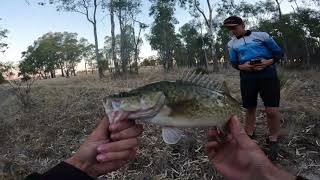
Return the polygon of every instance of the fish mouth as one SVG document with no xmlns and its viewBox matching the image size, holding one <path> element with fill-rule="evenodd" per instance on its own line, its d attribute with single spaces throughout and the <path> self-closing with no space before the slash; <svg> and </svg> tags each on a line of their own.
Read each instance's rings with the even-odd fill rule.
<svg viewBox="0 0 320 180">
<path fill-rule="evenodd" d="M 152 102 L 147 105 L 146 106 L 145 99 L 142 97 L 132 96 L 131 99 L 135 98 L 136 101 L 134 103 L 130 103 L 130 98 L 126 99 L 126 97 L 120 97 L 116 95 L 112 95 L 105 98 L 104 103 L 103 103 L 106 114 L 109 114 L 114 111 L 120 111 L 127 112 L 128 114 L 128 119 L 140 120 L 149 119 L 155 117 L 160 111 L 163 106 L 164 106 L 166 97 L 165 96 L 162 92 L 157 92 L 155 93 L 145 93 L 144 97 L 152 96 L 153 94 L 154 98 L 153 97 Z M 123 92 L 119 94 L 123 95 Z"/>
</svg>

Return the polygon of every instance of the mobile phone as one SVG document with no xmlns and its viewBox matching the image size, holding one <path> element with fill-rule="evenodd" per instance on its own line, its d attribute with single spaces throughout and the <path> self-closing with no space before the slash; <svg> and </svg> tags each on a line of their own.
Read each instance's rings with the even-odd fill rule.
<svg viewBox="0 0 320 180">
<path fill-rule="evenodd" d="M 261 59 L 252 59 L 249 64 L 251 65 L 260 64 L 261 63 Z"/>
</svg>

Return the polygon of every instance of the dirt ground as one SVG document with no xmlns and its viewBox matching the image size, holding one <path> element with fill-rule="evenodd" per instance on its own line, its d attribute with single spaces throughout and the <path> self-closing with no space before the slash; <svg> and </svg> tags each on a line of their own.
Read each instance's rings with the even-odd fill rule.
<svg viewBox="0 0 320 180">
<path fill-rule="evenodd" d="M 102 98 L 108 94 L 131 89 L 152 82 L 160 80 L 175 80 L 180 71 L 165 74 L 158 68 L 144 69 L 137 75 L 115 79 L 107 78 L 100 80 L 95 76 L 82 74 L 75 77 L 40 80 L 35 83 L 31 90 L 31 106 L 23 107 L 8 84 L 0 85 L 0 179 L 21 179 L 31 172 L 43 172 L 56 164 L 72 155 L 104 114 L 102 107 Z M 280 157 L 276 164 L 280 167 L 289 171 L 294 174 L 299 174 L 311 179 L 320 179 L 320 73 L 308 71 L 298 72 L 286 72 L 281 74 L 283 81 L 281 107 L 283 136 L 281 140 L 281 148 Z M 115 179 L 223 179 L 211 166 L 204 152 L 203 146 L 206 139 L 206 129 L 186 129 L 186 138 L 176 145 L 167 145 L 161 140 L 161 128 L 153 125 L 144 125 L 145 131 L 139 140 L 140 145 L 136 159 L 124 168 L 118 171 L 109 174 L 104 177 Z M 238 72 L 231 70 L 209 75 L 214 79 L 221 82 L 225 80 L 234 96 L 240 100 Z M 262 106 L 260 104 L 257 116 L 257 140 L 260 147 L 268 151 L 265 141 L 267 134 L 266 121 Z"/>
</svg>

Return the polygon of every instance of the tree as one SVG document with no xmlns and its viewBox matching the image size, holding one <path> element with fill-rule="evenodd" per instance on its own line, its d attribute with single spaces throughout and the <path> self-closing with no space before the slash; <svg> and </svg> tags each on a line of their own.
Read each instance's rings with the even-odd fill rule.
<svg viewBox="0 0 320 180">
<path fill-rule="evenodd" d="M 175 3 L 170 0 L 151 0 L 152 4 L 149 14 L 153 16 L 155 20 L 152 24 L 151 29 L 151 33 L 148 38 L 150 42 L 151 48 L 158 51 L 161 62 L 165 71 L 170 71 L 173 67 L 173 54 L 175 46 L 176 46 L 177 38 L 175 33 L 174 24 L 177 24 L 177 20 L 173 16 Z"/>
<path fill-rule="evenodd" d="M 91 68 L 91 72 L 93 73 L 94 66 L 93 61 L 95 56 L 94 55 L 95 51 L 94 49 L 94 45 L 89 43 L 87 39 L 83 38 L 80 38 L 79 44 L 80 48 L 81 55 L 81 59 L 83 59 L 85 63 L 85 71 L 87 75 L 87 69 L 90 68 Z"/>
<path fill-rule="evenodd" d="M 214 43 L 215 45 L 215 39 L 213 31 L 213 7 L 210 0 L 206 0 L 207 5 L 208 9 L 208 15 L 205 14 L 204 10 L 200 8 L 200 4 L 199 0 L 194 0 L 194 6 L 197 10 L 203 17 L 205 21 L 205 24 L 207 28 L 207 31 L 211 41 L 211 53 L 213 66 L 213 70 L 217 71 L 218 69 L 219 71 L 218 63 L 218 59 L 216 59 L 215 54 Z"/>
<path fill-rule="evenodd" d="M 139 0 L 129 0 L 131 1 L 125 0 L 116 0 L 113 5 L 114 5 L 115 10 L 118 17 L 120 32 L 120 58 L 121 62 L 122 72 L 126 73 L 128 64 L 129 64 L 130 58 L 130 54 L 129 56 L 130 51 L 128 51 L 128 47 L 124 47 L 128 45 L 128 40 L 124 37 L 129 35 L 126 31 L 130 30 L 128 28 L 131 23 L 135 18 L 135 17 L 140 11 L 141 1 Z M 135 30 L 131 31 L 133 33 L 134 31 Z"/>
<path fill-rule="evenodd" d="M 76 76 L 75 69 L 76 66 L 79 62 L 80 64 L 82 54 L 81 50 L 81 45 L 78 45 L 77 34 L 75 33 L 66 33 L 65 31 L 65 37 L 63 45 L 63 52 L 65 59 L 66 62 L 67 76 L 69 72 L 75 76 Z"/>
<path fill-rule="evenodd" d="M 111 47 L 112 61 L 114 62 L 115 68 L 119 74 L 120 71 L 119 70 L 119 63 L 117 61 L 115 49 L 115 42 L 116 44 L 115 35 L 115 30 L 114 13 L 114 0 L 110 0 L 110 7 L 109 5 L 110 12 L 111 28 L 111 36 L 112 40 Z"/>
<path fill-rule="evenodd" d="M 8 30 L 6 29 L 1 28 L 1 25 L 0 28 L 0 54 L 2 51 L 2 53 L 6 51 L 4 50 L 6 50 L 8 46 L 7 43 L 3 42 L 4 39 L 8 37 L 7 36 Z M 7 68 L 8 67 L 4 64 L 0 62 L 0 85 L 3 81 L 4 83 L 4 80 L 3 73 L 6 72 Z M 1 17 L 0 19 L 1 21 Z"/>
<path fill-rule="evenodd" d="M 134 45 L 134 66 L 133 64 L 134 70 L 137 74 L 138 72 L 138 66 L 139 52 L 139 48 L 142 43 L 142 39 L 139 37 L 141 36 L 141 32 L 148 27 L 146 24 L 138 21 L 134 20 L 134 24 L 136 21 L 139 25 L 139 31 L 137 37 L 136 35 L 134 27 L 133 29 Z"/>
<path fill-rule="evenodd" d="M 14 68 L 13 64 L 9 62 L 4 63 L 0 62 L 0 84 L 4 82 L 5 82 L 5 80 L 4 76 L 8 78 L 8 77 L 11 78 L 9 77 L 14 75 L 14 73 L 12 71 Z"/>
<path fill-rule="evenodd" d="M 101 78 L 104 76 L 102 68 L 100 65 L 101 63 L 102 65 L 101 58 L 99 55 L 99 49 L 97 33 L 97 11 L 100 5 L 100 1 L 96 0 L 50 0 L 51 3 L 57 4 L 57 10 L 59 11 L 61 10 L 74 12 L 79 13 L 85 16 L 88 21 L 92 24 L 94 37 L 95 43 L 95 53 L 96 59 L 98 66 L 99 77 Z"/>
<path fill-rule="evenodd" d="M 51 32 L 45 34 L 36 40 L 32 45 L 28 47 L 27 51 L 22 53 L 22 60 L 19 67 L 21 74 L 29 74 L 34 75 L 38 74 L 44 78 L 48 78 L 49 73 L 51 78 L 54 78 L 56 69 L 60 68 L 62 75 L 67 74 L 68 77 L 71 72 L 75 76 L 75 68 L 77 64 L 81 61 L 83 46 L 84 45 L 78 42 L 76 33 L 61 32 L 51 33 Z"/>
<path fill-rule="evenodd" d="M 228 31 L 226 29 L 222 28 L 221 27 L 217 33 L 217 38 L 215 46 L 216 56 L 218 60 L 219 60 L 223 59 L 224 67 L 228 67 L 226 66 L 229 61 L 228 43 L 230 39 L 230 35 Z"/>
<path fill-rule="evenodd" d="M 3 52 L 1 53 L 5 52 L 5 51 L 7 48 L 8 44 L 2 41 L 6 38 L 7 38 L 8 30 L 6 29 L 1 28 L 1 25 L 0 27 L 0 52 Z M 1 21 L 1 17 L 0 19 Z"/>
<path fill-rule="evenodd" d="M 282 23 L 284 23 L 283 30 L 287 38 L 288 44 L 288 49 L 287 53 L 288 60 L 286 63 L 291 66 L 293 65 L 299 65 L 308 64 L 308 55 L 308 51 L 302 50 L 300 49 L 305 49 L 305 41 L 309 42 L 308 43 L 308 48 L 312 51 L 309 51 L 309 55 L 311 60 L 309 63 L 317 64 L 320 65 L 317 61 L 320 57 L 319 39 L 320 35 L 319 30 L 319 25 L 314 22 L 319 22 L 320 19 L 316 12 L 313 13 L 310 12 L 304 15 L 292 13 L 288 14 L 284 14 L 282 18 Z M 262 30 L 269 33 L 279 44 L 282 44 L 283 39 L 281 34 L 279 28 L 274 28 L 279 26 L 279 19 L 271 19 L 269 20 L 265 20 L 260 22 L 259 26 L 259 30 Z M 304 25 L 300 24 L 304 21 Z M 310 34 L 307 37 L 306 34 Z"/>
<path fill-rule="evenodd" d="M 150 56 L 148 57 L 143 59 L 140 65 L 141 66 L 155 66 L 161 63 L 159 62 L 161 61 L 158 57 L 154 56 Z"/>
<path fill-rule="evenodd" d="M 202 37 L 202 34 L 199 34 L 198 30 L 198 26 L 199 25 L 194 22 L 190 22 L 183 25 L 179 30 L 179 32 L 178 36 L 181 40 L 183 44 L 179 45 L 175 51 L 175 54 L 178 53 L 178 55 L 175 55 L 175 60 L 181 59 L 181 61 L 186 61 L 188 67 L 200 66 L 206 68 L 207 70 L 207 64 L 206 55 L 207 51 L 206 46 L 209 47 L 210 45 L 209 40 L 210 42 L 210 37 Z M 182 55 L 185 50 L 185 55 L 180 58 L 178 58 L 180 53 Z M 177 61 L 177 65 L 187 65 L 183 62 L 178 63 Z M 182 45 L 183 47 L 180 46 Z"/>
</svg>

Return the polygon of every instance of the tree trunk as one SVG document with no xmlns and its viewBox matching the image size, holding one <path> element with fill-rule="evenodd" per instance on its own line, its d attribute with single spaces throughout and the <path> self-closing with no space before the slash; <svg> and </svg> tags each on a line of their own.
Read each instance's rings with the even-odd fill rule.
<svg viewBox="0 0 320 180">
<path fill-rule="evenodd" d="M 87 61 L 85 61 L 85 72 L 87 76 Z"/>
<path fill-rule="evenodd" d="M 73 65 L 72 72 L 73 70 L 73 75 L 76 76 L 76 71 L 74 66 Z"/>
<path fill-rule="evenodd" d="M 99 78 L 103 78 L 104 77 L 101 65 L 102 64 L 100 59 L 101 59 L 99 55 L 98 41 L 97 34 L 97 30 L 96 25 L 97 24 L 93 23 L 94 32 L 95 48 L 95 54 L 98 67 Z"/>
<path fill-rule="evenodd" d="M 69 78 L 70 77 L 69 73 L 69 69 L 67 69 L 66 72 L 66 78 Z"/>
<path fill-rule="evenodd" d="M 115 30 L 114 13 L 114 9 L 113 0 L 110 0 L 110 10 L 111 26 L 111 37 L 112 43 L 111 41 L 112 51 L 112 59 L 114 63 L 116 71 L 117 72 L 119 73 L 119 66 L 116 58 L 115 47 Z"/>
<path fill-rule="evenodd" d="M 120 29 L 120 56 L 121 62 L 122 72 L 125 73 L 126 73 L 127 64 L 126 59 L 124 56 L 124 32 L 125 34 L 124 30 L 122 18 L 122 12 L 120 8 L 119 7 L 119 12 L 118 16 Z"/>
<path fill-rule="evenodd" d="M 51 78 L 55 78 L 55 70 L 52 70 L 51 72 L 50 70 Z"/>
<path fill-rule="evenodd" d="M 303 37 L 304 44 L 307 55 L 306 64 L 306 66 L 309 70 L 310 66 L 310 63 L 311 59 L 310 52 L 308 44 L 308 41 L 306 37 L 306 33 Z M 294 2 L 296 5 L 298 11 L 300 11 L 300 9 L 298 5 L 296 0 L 294 0 Z M 296 11 L 295 14 L 297 14 Z"/>
<path fill-rule="evenodd" d="M 61 73 L 62 77 L 66 76 L 64 74 L 64 70 L 63 65 L 60 64 Z"/>
<path fill-rule="evenodd" d="M 203 52 L 204 50 L 205 60 L 205 67 L 207 71 L 208 69 L 208 59 L 206 49 L 202 48 L 204 49 Z M 202 45 L 204 48 L 205 44 L 203 36 L 202 27 L 202 23 L 201 26 L 201 35 Z"/>
<path fill-rule="evenodd" d="M 288 48 L 287 44 L 287 40 L 286 35 L 282 30 L 282 27 L 280 30 L 282 34 L 283 46 L 284 52 L 284 56 L 283 61 L 285 62 L 281 62 L 281 65 L 286 64 L 288 62 L 287 53 Z M 280 23 L 281 23 L 280 27 L 281 27 L 283 23 L 282 22 L 282 13 L 280 4 L 279 0 L 275 0 L 277 5 L 278 12 L 279 18 Z"/>
<path fill-rule="evenodd" d="M 311 59 L 309 47 L 308 45 L 308 41 L 306 37 L 304 36 L 303 38 L 306 51 L 307 55 L 306 64 L 306 68 L 309 69 L 310 67 L 310 63 Z"/>
<path fill-rule="evenodd" d="M 211 49 L 213 65 L 213 71 L 218 71 L 219 69 L 218 64 L 218 60 L 215 56 L 215 41 L 213 31 L 212 16 L 213 12 L 210 2 L 210 0 L 207 0 L 207 3 L 209 11 L 209 17 L 208 22 L 209 20 L 208 29 L 209 27 L 208 31 L 210 35 L 211 41 Z"/>
<path fill-rule="evenodd" d="M 214 71 L 218 71 L 219 70 L 218 63 L 218 59 L 215 58 L 215 55 L 214 44 L 215 43 L 212 26 L 212 15 L 213 11 L 211 5 L 210 0 L 207 0 L 207 4 L 209 12 L 209 16 L 208 19 L 204 12 L 198 5 L 198 1 L 196 0 L 194 0 L 194 4 L 196 8 L 202 15 L 205 20 L 209 35 L 211 42 L 211 50 L 213 65 L 213 69 Z"/>
<path fill-rule="evenodd" d="M 138 72 L 138 63 L 139 53 L 138 49 L 140 41 L 140 37 L 141 31 L 142 30 L 141 25 L 139 31 L 138 36 L 136 41 L 135 39 L 135 43 L 134 58 L 134 67 L 135 65 L 134 69 L 135 68 L 134 70 L 137 74 Z M 133 28 L 133 34 L 135 38 L 135 31 Z"/>
<path fill-rule="evenodd" d="M 97 0 L 94 0 L 94 8 L 93 21 L 91 21 L 91 22 L 93 26 L 94 32 L 95 48 L 96 62 L 97 60 L 98 70 L 99 78 L 103 78 L 104 77 L 103 70 L 101 66 L 102 66 L 101 59 L 99 53 L 98 41 L 97 32 L 97 28 L 96 24 L 97 26 L 96 16 L 97 4 Z"/>
</svg>

